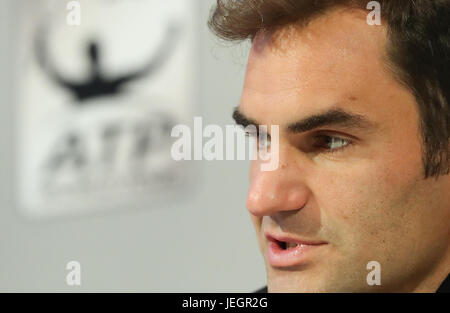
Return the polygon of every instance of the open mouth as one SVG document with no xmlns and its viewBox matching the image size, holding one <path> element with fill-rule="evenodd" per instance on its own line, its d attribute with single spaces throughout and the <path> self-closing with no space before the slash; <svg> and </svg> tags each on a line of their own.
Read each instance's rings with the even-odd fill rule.
<svg viewBox="0 0 450 313">
<path fill-rule="evenodd" d="M 302 244 L 291 242 L 276 241 L 276 242 L 280 247 L 283 250 L 287 250 L 292 249 L 297 247 Z"/>
<path fill-rule="evenodd" d="M 326 242 L 318 241 L 311 242 L 313 241 L 291 238 L 284 236 L 277 236 L 276 239 L 273 235 L 266 234 L 268 246 L 267 247 L 267 257 L 270 264 L 277 267 L 285 267 L 297 265 L 310 259 L 314 251 L 327 244 Z"/>
</svg>

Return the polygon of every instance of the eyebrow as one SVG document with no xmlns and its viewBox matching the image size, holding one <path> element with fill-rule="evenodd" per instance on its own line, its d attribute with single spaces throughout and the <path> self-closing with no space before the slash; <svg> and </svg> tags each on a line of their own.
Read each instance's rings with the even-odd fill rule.
<svg viewBox="0 0 450 313">
<path fill-rule="evenodd" d="M 337 108 L 333 108 L 321 113 L 316 114 L 287 125 L 287 130 L 292 133 L 301 133 L 313 130 L 320 127 L 329 126 L 339 126 L 349 128 L 353 128 L 366 129 L 373 128 L 377 125 L 362 115 L 350 112 Z M 243 126 L 244 128 L 249 125 L 253 125 L 257 126 L 261 124 L 254 120 L 245 116 L 238 108 L 235 108 L 232 116 L 236 123 L 237 124 Z"/>
</svg>

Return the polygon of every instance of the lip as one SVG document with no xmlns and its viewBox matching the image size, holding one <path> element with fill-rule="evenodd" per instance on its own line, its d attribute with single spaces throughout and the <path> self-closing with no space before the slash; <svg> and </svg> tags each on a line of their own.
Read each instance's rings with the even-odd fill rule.
<svg viewBox="0 0 450 313">
<path fill-rule="evenodd" d="M 275 267 L 288 267 L 298 265 L 305 262 L 311 254 L 322 246 L 326 245 L 328 242 L 320 241 L 314 241 L 299 239 L 292 236 L 282 235 L 277 235 L 268 233 L 264 233 L 268 243 L 268 248 L 266 253 L 268 262 Z M 297 243 L 299 246 L 288 249 L 283 249 L 281 246 L 281 242 L 290 242 Z"/>
</svg>

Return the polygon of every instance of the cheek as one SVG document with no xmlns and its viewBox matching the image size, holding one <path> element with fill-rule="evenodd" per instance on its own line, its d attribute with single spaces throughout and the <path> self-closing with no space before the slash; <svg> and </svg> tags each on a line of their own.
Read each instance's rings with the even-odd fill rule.
<svg viewBox="0 0 450 313">
<path fill-rule="evenodd" d="M 422 151 L 419 140 L 407 140 L 403 138 L 416 138 L 413 126 L 405 127 L 405 135 L 400 129 L 396 133 L 402 135 L 397 137 L 392 134 L 387 134 L 382 137 L 391 139 L 376 143 L 374 148 L 361 153 L 359 157 L 347 162 L 337 163 L 318 169 L 315 174 L 314 183 L 317 191 L 315 195 L 321 208 L 331 221 L 337 223 L 348 232 L 359 233 L 359 237 L 377 235 L 380 231 L 395 228 L 400 218 L 404 215 L 408 205 L 408 198 L 412 196 L 416 183 L 423 179 Z"/>
<path fill-rule="evenodd" d="M 317 176 L 314 182 L 316 189 L 315 198 L 323 217 L 323 224 L 328 235 L 335 240 L 335 244 L 350 249 L 360 246 L 384 241 L 391 234 L 399 231 L 398 227 L 406 209 L 407 195 L 413 179 L 407 171 L 400 174 L 386 163 L 378 165 L 373 163 L 356 166 L 339 171 L 329 172 Z"/>
</svg>

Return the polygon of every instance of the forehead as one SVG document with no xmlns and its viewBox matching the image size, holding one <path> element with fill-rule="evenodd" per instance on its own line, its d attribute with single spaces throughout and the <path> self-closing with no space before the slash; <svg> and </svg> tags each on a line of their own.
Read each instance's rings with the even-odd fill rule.
<svg viewBox="0 0 450 313">
<path fill-rule="evenodd" d="M 247 66 L 247 71 L 240 108 L 244 112 L 248 112 L 253 117 L 260 120 L 268 116 L 285 120 L 291 116 L 301 117 L 306 114 L 311 114 L 336 105 L 352 106 L 357 111 L 374 110 L 373 104 L 379 101 L 381 97 L 392 97 L 402 88 L 387 70 L 386 55 L 386 28 L 382 26 L 371 26 L 366 23 L 367 11 L 339 8 L 328 12 L 327 14 L 314 19 L 307 26 L 290 25 L 269 33 L 261 33 L 254 39 Z M 277 114 L 273 115 L 275 107 Z"/>
</svg>

